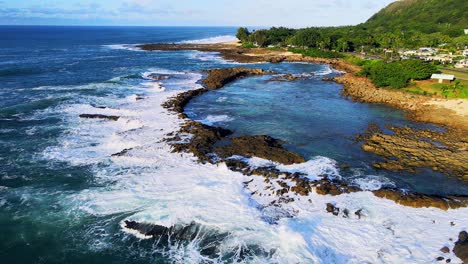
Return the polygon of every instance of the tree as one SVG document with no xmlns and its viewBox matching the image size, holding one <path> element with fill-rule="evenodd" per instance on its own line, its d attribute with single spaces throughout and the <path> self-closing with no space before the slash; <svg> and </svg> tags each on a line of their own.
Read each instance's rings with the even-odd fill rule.
<svg viewBox="0 0 468 264">
<path fill-rule="evenodd" d="M 338 39 L 337 43 L 338 47 L 337 45 L 339 51 L 346 52 L 348 50 L 349 46 L 348 42 L 345 38 L 341 38 L 339 39 Z"/>
<path fill-rule="evenodd" d="M 263 47 L 267 45 L 267 35 L 266 30 L 257 30 L 259 31 L 255 31 L 252 35 L 253 40 L 258 46 Z"/>
<path fill-rule="evenodd" d="M 248 42 L 250 33 L 248 29 L 244 27 L 242 27 L 237 30 L 237 32 L 236 37 L 242 42 Z"/>
<path fill-rule="evenodd" d="M 418 60 L 405 60 L 400 63 L 402 66 L 405 73 L 409 79 L 418 80 L 424 80 L 430 78 L 432 74 L 438 72 L 437 67 L 431 64 L 423 62 L 424 61 Z"/>
</svg>

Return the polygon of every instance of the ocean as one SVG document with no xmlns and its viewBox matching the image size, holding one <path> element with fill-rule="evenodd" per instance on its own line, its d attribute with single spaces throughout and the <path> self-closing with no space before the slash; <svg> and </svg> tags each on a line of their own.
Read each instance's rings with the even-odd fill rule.
<svg viewBox="0 0 468 264">
<path fill-rule="evenodd" d="M 241 64 L 224 60 L 216 53 L 192 51 L 148 52 L 137 49 L 135 44 L 192 42 L 209 43 L 233 40 L 237 28 L 211 27 L 96 27 L 0 26 L 0 259 L 2 263 L 331 263 L 426 263 L 437 257 L 438 250 L 466 226 L 467 209 L 444 211 L 432 208 L 414 209 L 377 198 L 367 191 L 333 197 L 314 194 L 280 206 L 272 206 L 261 178 L 230 171 L 225 165 L 199 164 L 191 154 L 174 153 L 164 139 L 179 129 L 183 121 L 160 105 L 169 98 L 186 90 L 200 88 L 204 69 L 244 66 L 294 74 L 304 78 L 294 82 L 276 82 L 265 76 L 246 78 L 194 99 L 185 109 L 189 117 L 207 124 L 229 128 L 237 135 L 268 135 L 286 141 L 285 147 L 306 157 L 307 163 L 282 167 L 287 170 L 305 172 L 312 178 L 324 175 L 338 178 L 367 190 L 391 187 L 431 194 L 468 194 L 467 183 L 426 169 L 414 173 L 377 171 L 371 164 L 380 158 L 362 151 L 352 138 L 367 128 L 368 123 L 403 125 L 422 127 L 431 126 L 409 122 L 402 112 L 385 106 L 355 103 L 341 96 L 339 84 L 321 81 L 340 73 L 326 65 L 298 63 L 268 64 Z M 186 239 L 175 237 L 159 241 L 125 228 L 124 220 L 164 226 L 192 226 L 193 235 Z M 337 217 L 325 211 L 326 202 L 352 211 L 363 210 L 364 219 Z M 117 121 L 82 119 L 79 114 L 100 114 L 121 116 Z M 249 163 L 283 166 L 253 157 Z M 155 81 L 151 75 L 166 75 L 168 79 Z M 352 168 L 344 171 L 338 165 L 348 163 Z M 132 149 L 122 156 L 112 156 L 125 149 Z M 255 184 L 246 188 L 244 183 L 253 179 Z"/>
</svg>

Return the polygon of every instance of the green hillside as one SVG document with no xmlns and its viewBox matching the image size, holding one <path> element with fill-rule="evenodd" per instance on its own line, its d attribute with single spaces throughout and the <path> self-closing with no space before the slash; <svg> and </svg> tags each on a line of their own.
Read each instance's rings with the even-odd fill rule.
<svg viewBox="0 0 468 264">
<path fill-rule="evenodd" d="M 390 31 L 395 32 L 399 30 L 406 31 L 417 31 L 428 34 L 436 32 L 440 32 L 451 37 L 455 37 L 464 34 L 463 29 L 468 28 L 468 0 L 402 0 L 394 2 L 371 17 L 367 22 L 362 25 L 378 32 Z"/>
<path fill-rule="evenodd" d="M 364 51 L 374 53 L 380 53 L 385 49 L 416 48 L 425 46 L 436 47 L 443 45 L 447 48 L 462 49 L 468 44 L 468 35 L 464 34 L 464 29 L 468 29 L 468 0 L 403 0 L 394 2 L 371 17 L 367 22 L 354 26 L 332 27 L 314 27 L 301 29 L 273 28 L 266 30 L 258 30 L 250 33 L 246 28 L 239 29 L 238 37 L 246 46 L 256 44 L 261 47 L 271 45 L 284 47 L 290 45 L 301 48 L 305 50 L 316 49 L 324 51 L 330 50 L 339 51 Z M 337 56 L 333 53 L 326 54 L 320 52 L 319 56 Z M 317 50 L 312 53 L 317 55 Z"/>
</svg>

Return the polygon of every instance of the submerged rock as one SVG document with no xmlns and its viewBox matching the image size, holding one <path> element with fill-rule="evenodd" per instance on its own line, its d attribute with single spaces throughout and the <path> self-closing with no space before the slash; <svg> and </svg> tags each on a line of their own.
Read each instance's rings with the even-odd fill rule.
<svg viewBox="0 0 468 264">
<path fill-rule="evenodd" d="M 97 114 L 83 114 L 79 115 L 80 118 L 95 119 L 105 119 L 109 120 L 116 121 L 121 117 L 118 116 Z"/>
<path fill-rule="evenodd" d="M 283 82 L 299 80 L 305 79 L 302 77 L 296 76 L 289 73 L 288 74 L 284 74 L 276 76 L 270 79 L 269 81 Z"/>
<path fill-rule="evenodd" d="M 170 76 L 166 75 L 150 74 L 152 75 L 147 76 L 153 80 L 158 81 L 162 80 L 166 80 L 170 78 Z"/>
</svg>

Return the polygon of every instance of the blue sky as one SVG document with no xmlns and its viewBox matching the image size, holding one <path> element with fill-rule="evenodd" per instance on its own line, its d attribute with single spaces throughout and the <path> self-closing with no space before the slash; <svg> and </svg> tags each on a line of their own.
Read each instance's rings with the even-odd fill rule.
<svg viewBox="0 0 468 264">
<path fill-rule="evenodd" d="M 376 12 L 395 0 L 274 0 L 99 0 L 0 0 L 0 24 L 7 25 L 132 25 L 155 26 L 283 26 L 294 27 L 317 26 L 351 25 L 363 22 Z"/>
</svg>

